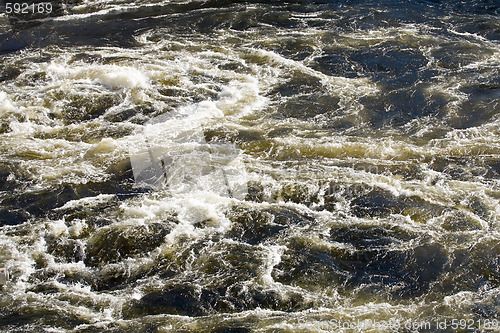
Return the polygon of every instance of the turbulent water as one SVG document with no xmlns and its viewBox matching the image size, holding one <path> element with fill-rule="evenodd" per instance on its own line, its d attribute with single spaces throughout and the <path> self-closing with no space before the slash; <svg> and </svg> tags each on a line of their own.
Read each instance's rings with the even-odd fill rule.
<svg viewBox="0 0 500 333">
<path fill-rule="evenodd" d="M 2 332 L 349 332 L 489 332 L 500 331 L 500 9 L 497 1 L 156 1 L 84 0 L 66 3 L 60 15 L 28 23 L 0 14 L 0 265 L 10 272 L 0 297 L 0 328 Z"/>
</svg>

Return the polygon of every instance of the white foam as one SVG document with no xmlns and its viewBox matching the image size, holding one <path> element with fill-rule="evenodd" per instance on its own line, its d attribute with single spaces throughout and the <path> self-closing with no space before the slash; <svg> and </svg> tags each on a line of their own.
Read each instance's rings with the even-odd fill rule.
<svg viewBox="0 0 500 333">
<path fill-rule="evenodd" d="M 286 248 L 285 246 L 275 245 L 267 246 L 266 245 L 265 249 L 267 253 L 267 257 L 265 258 L 265 262 L 263 266 L 260 278 L 262 284 L 266 287 L 276 287 L 276 283 L 273 278 L 272 274 L 274 267 L 278 265 L 281 261 L 281 258 Z"/>
<path fill-rule="evenodd" d="M 99 194 L 99 195 L 92 197 L 87 197 L 66 202 L 63 206 L 57 208 L 54 210 L 59 210 L 72 209 L 80 207 L 82 208 L 86 206 L 90 206 L 109 201 L 111 199 L 115 197 L 115 195 L 107 194 Z"/>
<path fill-rule="evenodd" d="M 105 86 L 111 88 L 124 88 L 128 89 L 141 88 L 148 88 L 148 78 L 147 74 L 137 68 L 117 65 L 88 65 L 84 66 L 78 65 L 71 65 L 62 63 L 52 62 L 50 64 L 41 66 L 51 75 L 56 75 L 59 79 L 88 80 L 95 83 L 99 82 Z"/>
<path fill-rule="evenodd" d="M 2 91 L 0 91 L 0 114 L 10 112 L 12 112 L 16 110 L 16 108 L 12 103 L 12 102 L 9 98 L 6 92 Z"/>
<path fill-rule="evenodd" d="M 226 86 L 222 90 L 218 95 L 219 99 L 216 103 L 216 106 L 223 111 L 225 115 L 231 115 L 238 114 L 239 117 L 244 116 L 257 109 L 261 108 L 265 105 L 266 99 L 260 95 L 259 82 L 256 78 L 248 77 L 245 81 L 232 81 Z"/>
<path fill-rule="evenodd" d="M 119 66 L 108 66 L 103 72 L 98 74 L 99 79 L 104 85 L 109 86 L 115 88 L 146 88 L 148 85 L 148 79 L 146 75 L 140 71 L 134 68 L 126 68 Z"/>
</svg>

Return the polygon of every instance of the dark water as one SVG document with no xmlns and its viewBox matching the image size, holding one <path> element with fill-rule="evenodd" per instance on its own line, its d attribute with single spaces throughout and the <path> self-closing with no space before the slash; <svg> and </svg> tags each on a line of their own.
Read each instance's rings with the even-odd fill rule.
<svg viewBox="0 0 500 333">
<path fill-rule="evenodd" d="M 138 2 L 114 1 L 78 1 L 53 3 L 57 13 L 40 21 L 0 15 L 0 265 L 11 273 L 0 298 L 0 329 L 4 332 L 488 332 L 500 331 L 500 11 L 498 1 L 150 1 Z"/>
</svg>

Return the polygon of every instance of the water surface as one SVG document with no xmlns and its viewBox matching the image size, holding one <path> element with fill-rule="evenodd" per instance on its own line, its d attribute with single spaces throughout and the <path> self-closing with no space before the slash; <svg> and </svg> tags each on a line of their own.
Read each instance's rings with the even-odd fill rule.
<svg viewBox="0 0 500 333">
<path fill-rule="evenodd" d="M 436 325 L 462 319 L 462 332 L 489 332 L 499 328 L 500 285 L 500 43 L 499 5 L 494 1 L 285 1 L 89 1 L 66 3 L 63 15 L 25 23 L 0 15 L 0 267 L 6 267 L 11 275 L 0 299 L 0 326 L 3 332 L 383 332 L 456 332 L 459 327 L 436 329 Z M 182 173 L 182 181 L 159 186 L 138 182 L 134 160 L 143 149 L 186 158 L 166 169 L 165 179 Z M 227 178 L 216 178 L 202 156 L 218 147 L 230 147 L 237 153 L 225 162 L 239 167 L 233 179 L 246 187 L 235 196 Z M 204 187 L 189 187 L 184 180 L 193 175 Z"/>
</svg>

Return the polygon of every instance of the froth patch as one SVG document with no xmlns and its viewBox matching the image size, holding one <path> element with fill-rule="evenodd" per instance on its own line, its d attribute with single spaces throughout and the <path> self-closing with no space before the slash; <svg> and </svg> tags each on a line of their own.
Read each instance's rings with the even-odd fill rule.
<svg viewBox="0 0 500 333">
<path fill-rule="evenodd" d="M 245 115 L 251 112 L 252 109 L 261 107 L 264 103 L 264 98 L 259 95 L 259 82 L 254 78 L 250 78 L 245 82 L 233 81 L 220 92 L 218 96 L 217 107 L 223 111 L 225 115 L 229 115 L 238 114 Z"/>
<path fill-rule="evenodd" d="M 120 66 L 116 65 L 97 65 L 70 67 L 64 64 L 51 63 L 45 67 L 49 73 L 60 78 L 78 80 L 90 80 L 96 83 L 99 83 L 109 88 L 135 89 L 136 88 L 148 88 L 149 77 L 143 72 L 133 67 Z"/>
<path fill-rule="evenodd" d="M 11 112 L 15 111 L 15 107 L 12 104 L 7 95 L 7 93 L 3 92 L 0 91 L 0 113 L 4 113 Z"/>
<path fill-rule="evenodd" d="M 103 85 L 114 88 L 126 88 L 130 89 L 137 88 L 146 88 L 148 84 L 148 79 L 143 73 L 138 70 L 134 68 L 130 68 L 117 66 L 110 66 L 100 73 L 98 75 L 100 81 Z"/>
</svg>

